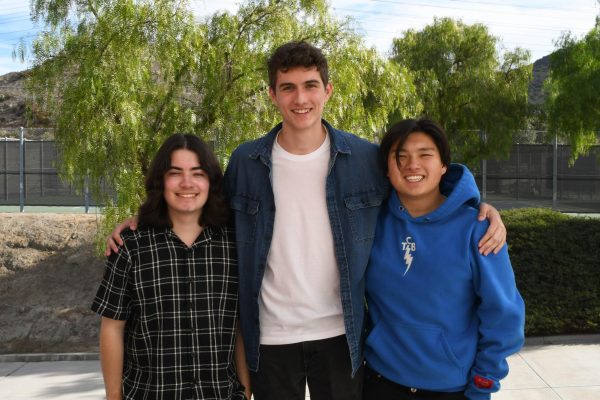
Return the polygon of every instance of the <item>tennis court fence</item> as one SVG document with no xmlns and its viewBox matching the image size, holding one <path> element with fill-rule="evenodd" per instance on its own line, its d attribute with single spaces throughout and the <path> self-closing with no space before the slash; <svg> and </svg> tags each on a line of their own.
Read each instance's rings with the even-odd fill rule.
<svg viewBox="0 0 600 400">
<path fill-rule="evenodd" d="M 588 155 L 579 157 L 573 165 L 569 165 L 570 147 L 555 140 L 555 143 L 514 143 L 509 158 L 504 160 L 486 160 L 473 170 L 483 199 L 501 209 L 535 206 L 550 207 L 563 212 L 600 213 L 600 145 L 593 146 Z M 61 178 L 58 172 L 61 160 L 59 150 L 54 140 L 44 138 L 44 134 L 28 128 L 0 128 L 0 146 L 0 205 L 20 206 L 22 212 L 28 206 L 76 206 L 88 208 L 103 206 L 86 189 L 79 191 Z M 107 194 L 111 188 L 106 187 Z"/>
</svg>

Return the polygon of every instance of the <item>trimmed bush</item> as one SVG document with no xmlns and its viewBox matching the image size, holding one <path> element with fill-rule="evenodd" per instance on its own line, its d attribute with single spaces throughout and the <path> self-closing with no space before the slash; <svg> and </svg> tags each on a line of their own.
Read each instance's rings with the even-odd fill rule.
<svg viewBox="0 0 600 400">
<path fill-rule="evenodd" d="M 600 332 L 600 219 L 570 216 L 547 209 L 530 208 L 509 210 L 501 212 L 503 220 L 507 227 L 509 251 L 518 287 L 526 305 L 526 335 L 531 336 Z"/>
</svg>

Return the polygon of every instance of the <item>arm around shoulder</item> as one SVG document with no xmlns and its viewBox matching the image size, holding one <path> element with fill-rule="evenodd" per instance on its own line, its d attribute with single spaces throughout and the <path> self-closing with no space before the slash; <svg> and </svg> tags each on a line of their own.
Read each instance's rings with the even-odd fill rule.
<svg viewBox="0 0 600 400">
<path fill-rule="evenodd" d="M 488 219 L 490 224 L 488 229 L 479 241 L 479 252 L 486 256 L 491 253 L 498 254 L 506 242 L 506 237 L 507 231 L 505 226 L 497 209 L 486 203 L 481 203 L 480 205 L 478 219 L 481 221 Z"/>
<path fill-rule="evenodd" d="M 104 255 L 107 257 L 111 255 L 111 253 L 118 253 L 119 247 L 123 245 L 123 241 L 120 235 L 124 230 L 128 228 L 132 230 L 137 230 L 138 218 L 136 215 L 127 219 L 116 226 L 106 239 L 106 244 L 105 251 Z"/>
</svg>

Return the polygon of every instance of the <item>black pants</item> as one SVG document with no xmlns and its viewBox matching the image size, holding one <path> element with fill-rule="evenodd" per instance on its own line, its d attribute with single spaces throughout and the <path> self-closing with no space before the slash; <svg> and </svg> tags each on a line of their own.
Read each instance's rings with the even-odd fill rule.
<svg viewBox="0 0 600 400">
<path fill-rule="evenodd" d="M 360 368 L 354 378 L 351 377 L 351 364 L 348 346 L 345 335 L 332 338 L 284 345 L 260 345 L 259 371 L 251 373 L 252 390 L 255 400 L 305 400 L 305 389 L 308 384 L 311 400 L 360 400 L 362 396 L 363 372 L 364 367 Z"/>
<path fill-rule="evenodd" d="M 423 390 L 416 388 L 412 388 L 400 385 L 387 379 L 368 367 L 365 367 L 365 377 L 363 397 L 364 400 L 418 400 L 422 399 L 435 400 L 467 400 L 463 392 L 438 392 Z"/>
</svg>

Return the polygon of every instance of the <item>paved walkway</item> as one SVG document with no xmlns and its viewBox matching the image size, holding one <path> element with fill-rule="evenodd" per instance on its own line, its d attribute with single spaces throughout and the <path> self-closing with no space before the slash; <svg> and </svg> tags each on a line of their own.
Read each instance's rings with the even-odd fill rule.
<svg viewBox="0 0 600 400">
<path fill-rule="evenodd" d="M 513 356 L 509 360 L 511 370 L 509 375 L 502 383 L 502 390 L 491 397 L 495 400 L 600 400 L 600 343 L 589 343 L 587 344 L 550 344 L 528 345 L 519 353 Z M 19 357 L 20 361 L 12 361 L 10 356 L 0 356 L 0 400 L 40 400 L 44 399 L 79 400 L 99 400 L 104 399 L 103 383 L 98 360 L 80 360 L 85 356 L 79 355 L 65 355 L 53 357 L 57 359 L 75 359 L 79 361 L 34 361 L 43 357 L 33 355 L 28 358 Z"/>
</svg>

